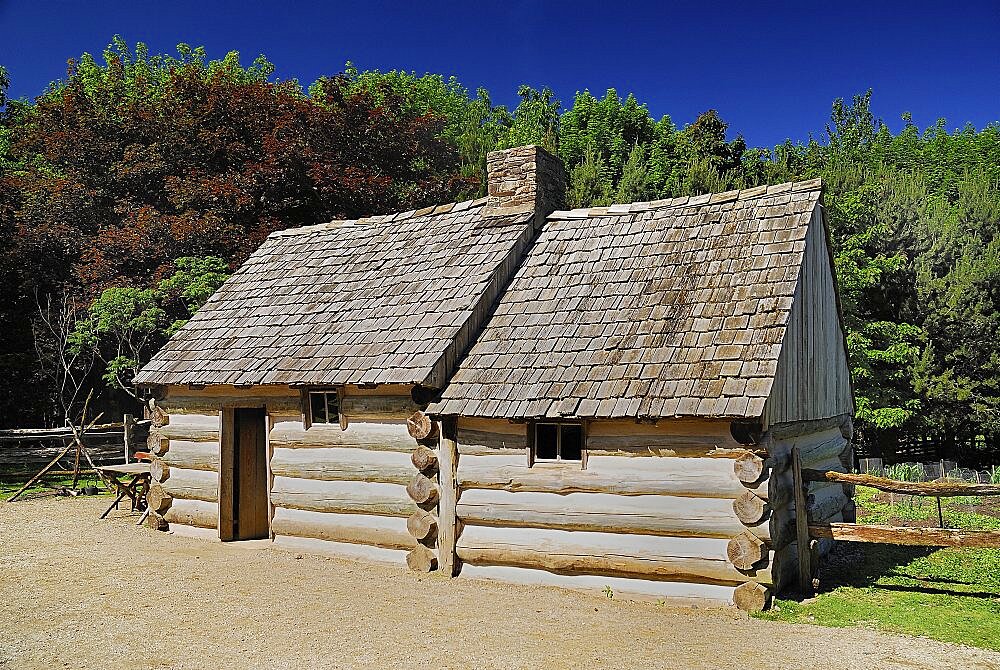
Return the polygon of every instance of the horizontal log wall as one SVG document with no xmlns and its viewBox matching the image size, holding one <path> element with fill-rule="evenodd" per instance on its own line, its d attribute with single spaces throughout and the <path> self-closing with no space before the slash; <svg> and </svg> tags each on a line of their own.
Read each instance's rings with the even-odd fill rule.
<svg viewBox="0 0 1000 670">
<path fill-rule="evenodd" d="M 269 437 L 270 443 L 274 449 L 308 449 L 338 447 L 345 447 L 376 451 L 408 453 L 416 446 L 412 437 L 407 433 L 404 416 L 394 422 L 354 422 L 349 424 L 347 429 L 343 430 L 337 424 L 314 424 L 306 431 L 300 417 L 277 416 Z"/>
<path fill-rule="evenodd" d="M 346 447 L 303 449 L 283 448 L 274 448 L 271 463 L 271 469 L 274 475 L 278 476 L 318 480 L 362 481 L 405 484 L 412 478 L 413 470 L 409 454 L 401 452 L 382 452 Z"/>
<path fill-rule="evenodd" d="M 272 533 L 286 538 L 297 536 L 320 543 L 325 549 L 351 547 L 347 554 L 358 554 L 357 546 L 366 545 L 377 551 L 403 551 L 415 543 L 406 530 L 406 517 L 418 509 L 407 496 L 405 486 L 414 476 L 409 454 L 416 445 L 404 422 L 416 407 L 409 397 L 409 387 L 394 386 L 365 391 L 354 386 L 343 390 L 342 407 L 347 426 L 345 431 L 339 424 L 314 424 L 307 430 L 303 421 L 301 391 L 285 387 L 257 387 L 246 389 L 218 387 L 196 390 L 180 387 L 169 387 L 163 400 L 156 402 L 160 423 L 149 440 L 150 450 L 163 460 L 157 469 L 165 473 L 161 489 L 173 504 L 163 512 L 167 522 L 204 524 L 204 509 L 191 507 L 189 501 L 218 502 L 220 457 L 220 413 L 224 407 L 265 407 L 269 417 L 269 500 L 273 510 Z"/>
<path fill-rule="evenodd" d="M 464 563 L 474 565 L 505 565 L 515 567 L 541 568 L 563 574 L 592 574 L 635 578 L 737 585 L 751 578 L 763 584 L 772 583 L 766 561 L 761 568 L 745 572 L 736 569 L 727 557 L 728 541 L 724 539 L 650 536 L 646 535 L 621 535 L 599 532 L 578 532 L 548 529 L 494 528 L 469 525 L 465 528 L 457 544 L 457 555 Z"/>
<path fill-rule="evenodd" d="M 393 387 L 383 396 L 380 388 L 374 390 L 348 389 L 340 404 L 346 429 L 339 424 L 312 424 L 307 430 L 299 413 L 274 414 L 269 439 L 271 450 L 270 471 L 273 477 L 270 499 L 274 509 L 272 528 L 276 545 L 380 562 L 405 563 L 406 553 L 417 545 L 406 527 L 407 517 L 421 510 L 408 496 L 406 488 L 416 473 L 409 457 L 417 445 L 408 432 L 406 420 L 417 408 L 409 398 L 409 388 Z"/>
<path fill-rule="evenodd" d="M 217 472 L 171 467 L 169 471 L 169 476 L 162 482 L 162 486 L 173 499 L 181 499 L 198 500 L 208 502 L 218 502 L 219 479 Z"/>
<path fill-rule="evenodd" d="M 748 529 L 733 512 L 732 499 L 698 498 L 658 495 L 640 495 L 626 496 L 592 493 L 574 493 L 563 495 L 544 493 L 516 493 L 488 490 L 468 490 L 462 492 L 457 505 L 458 517 L 466 523 L 503 527 L 540 528 L 672 536 L 732 538 Z M 749 529 L 755 536 L 767 540 L 771 538 L 768 524 L 763 523 Z"/>
<path fill-rule="evenodd" d="M 220 462 L 220 457 L 218 443 L 214 442 L 195 442 L 183 440 L 169 440 L 166 451 L 161 456 L 162 460 L 171 467 L 207 471 L 218 473 Z"/>
<path fill-rule="evenodd" d="M 417 511 L 417 506 L 408 498 L 405 485 L 348 481 L 328 481 L 281 477 L 274 477 L 270 501 L 276 507 L 323 512 L 405 517 Z"/>
<path fill-rule="evenodd" d="M 733 587 L 749 584 L 771 585 L 772 541 L 790 542 L 788 529 L 773 529 L 769 513 L 770 462 L 763 462 L 764 449 L 749 449 L 732 438 L 728 421 L 661 421 L 656 425 L 622 421 L 591 421 L 587 426 L 587 467 L 579 463 L 538 463 L 528 467 L 527 424 L 464 418 L 458 419 L 457 516 L 461 524 L 455 552 L 462 565 L 460 574 L 582 587 L 614 580 L 624 592 L 674 598 L 706 598 L 714 603 L 731 602 Z M 756 460 L 765 474 L 750 483 L 738 463 L 738 458 Z M 743 498 L 758 502 L 760 517 L 742 521 L 738 510 L 755 508 Z"/>
<path fill-rule="evenodd" d="M 777 426 L 770 432 L 780 437 L 767 440 L 772 459 L 784 462 L 789 460 L 793 449 L 797 450 L 802 467 L 819 470 L 846 471 L 842 457 L 849 452 L 853 428 L 849 416 L 834 420 Z M 853 502 L 842 484 L 828 482 L 812 482 L 805 491 L 807 508 L 804 512 L 809 523 L 843 519 L 845 513 L 853 509 Z M 796 590 L 798 586 L 799 545 L 793 538 L 774 555 L 772 569 L 775 591 L 779 593 Z M 772 527 L 794 525 L 797 514 L 792 488 L 793 484 L 788 472 L 780 473 L 772 472 L 769 489 L 781 502 L 772 506 Z M 822 540 L 817 544 L 818 555 L 823 556 L 834 546 L 832 540 Z M 797 428 L 806 431 L 797 435 Z"/>
<path fill-rule="evenodd" d="M 566 464 L 546 463 L 529 468 L 524 454 L 494 454 L 479 456 L 462 456 L 458 470 L 458 482 L 461 489 L 488 489 L 565 494 L 578 492 L 605 493 L 628 496 L 647 494 L 735 499 L 749 488 L 736 477 L 731 460 L 718 458 L 669 458 L 638 459 L 620 456 L 589 456 L 586 470 L 577 463 Z M 767 479 L 750 488 L 763 498 L 767 498 Z"/>
<path fill-rule="evenodd" d="M 218 503 L 195 500 L 176 499 L 162 517 L 170 524 L 177 524 L 212 529 L 217 528 L 219 512 Z"/>
<path fill-rule="evenodd" d="M 704 607 L 721 607 L 733 604 L 735 587 L 700 583 L 658 581 L 650 579 L 634 579 L 596 575 L 569 575 L 554 573 L 541 569 L 533 569 L 505 566 L 485 566 L 467 565 L 462 568 L 461 577 L 500 581 L 519 584 L 556 586 L 562 588 L 592 592 L 604 592 L 619 597 L 646 599 L 667 599 L 676 604 L 687 604 Z"/>
<path fill-rule="evenodd" d="M 326 555 L 354 560 L 406 566 L 406 551 L 390 549 L 368 545 L 331 541 L 313 538 L 276 535 L 274 539 L 274 545 L 278 548 L 289 551 Z"/>
<path fill-rule="evenodd" d="M 364 544 L 388 549 L 409 550 L 417 544 L 407 530 L 405 518 L 359 514 L 343 514 L 280 508 L 276 508 L 272 522 L 272 530 L 276 536 L 292 536 L 352 544 Z"/>
<path fill-rule="evenodd" d="M 156 403 L 153 423 L 148 440 L 147 449 L 159 462 L 155 471 L 164 475 L 156 495 L 166 494 L 169 507 L 160 511 L 162 523 L 216 530 L 218 526 L 218 498 L 220 451 L 220 405 L 214 401 L 175 393 Z"/>
</svg>

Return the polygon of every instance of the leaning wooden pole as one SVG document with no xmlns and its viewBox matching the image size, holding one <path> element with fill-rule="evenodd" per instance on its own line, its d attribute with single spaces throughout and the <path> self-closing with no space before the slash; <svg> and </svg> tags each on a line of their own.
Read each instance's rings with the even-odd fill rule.
<svg viewBox="0 0 1000 670">
<path fill-rule="evenodd" d="M 799 589 L 801 593 L 806 594 L 812 592 L 812 557 L 811 553 L 807 509 L 806 485 L 803 479 L 800 455 L 798 447 L 792 447 L 793 490 L 795 505 L 795 519 L 796 527 Z"/>
<path fill-rule="evenodd" d="M 17 498 L 25 491 L 29 489 L 32 485 L 44 476 L 47 472 L 53 468 L 60 459 L 64 457 L 75 444 L 75 442 L 71 442 L 51 461 L 17 491 L 8 498 L 6 502 L 12 502 Z"/>
<path fill-rule="evenodd" d="M 810 469 L 802 469 L 802 476 L 805 481 L 842 483 L 872 487 L 885 492 L 931 497 L 970 496 L 981 496 L 1000 495 L 1000 484 L 981 484 L 965 482 L 938 481 L 926 482 L 908 482 L 865 474 L 845 473 L 834 471 L 822 471 Z"/>
<path fill-rule="evenodd" d="M 70 449 L 79 444 L 79 440 L 75 439 L 70 442 L 60 453 L 24 485 L 7 499 L 7 502 L 12 502 L 39 480 L 58 463 L 58 461 L 68 453 Z M 102 412 L 87 426 L 85 430 L 92 428 L 103 415 Z"/>
</svg>

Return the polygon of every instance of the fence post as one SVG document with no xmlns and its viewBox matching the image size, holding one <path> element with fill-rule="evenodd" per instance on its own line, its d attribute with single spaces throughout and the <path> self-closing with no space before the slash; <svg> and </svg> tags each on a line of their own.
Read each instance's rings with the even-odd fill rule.
<svg viewBox="0 0 1000 670">
<path fill-rule="evenodd" d="M 124 462 L 124 463 L 128 465 L 134 437 L 134 431 L 136 422 L 133 414 L 124 414 L 123 423 Z"/>
<path fill-rule="evenodd" d="M 799 588 L 802 594 L 809 594 L 813 591 L 812 574 L 812 555 L 808 524 L 808 511 L 806 495 L 806 485 L 802 477 L 800 456 L 798 447 L 792 447 L 792 455 L 793 489 L 796 513 L 795 515 L 798 564 Z"/>
</svg>

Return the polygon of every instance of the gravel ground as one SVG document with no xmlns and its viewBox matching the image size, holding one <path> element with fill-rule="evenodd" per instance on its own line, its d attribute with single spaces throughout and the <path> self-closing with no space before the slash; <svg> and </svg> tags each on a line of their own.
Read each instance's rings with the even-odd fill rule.
<svg viewBox="0 0 1000 670">
<path fill-rule="evenodd" d="M 160 533 L 133 525 L 134 517 L 115 513 L 106 521 L 96 519 L 107 500 L 78 498 L 0 503 L 0 668 L 209 668 L 641 668 L 858 668 L 1000 668 L 1000 654 L 921 639 L 887 635 L 861 629 L 835 629 L 747 619 L 731 612 L 694 612 L 543 587 L 526 587 L 413 574 L 407 570 L 283 552 L 267 546 L 246 547 Z"/>
</svg>

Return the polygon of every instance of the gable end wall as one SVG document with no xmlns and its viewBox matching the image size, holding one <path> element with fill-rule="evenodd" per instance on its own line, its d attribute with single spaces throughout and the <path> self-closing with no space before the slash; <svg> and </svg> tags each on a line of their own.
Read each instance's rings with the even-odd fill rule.
<svg viewBox="0 0 1000 670">
<path fill-rule="evenodd" d="M 853 414 L 854 410 L 848 364 L 837 296 L 823 216 L 822 206 L 817 206 L 810 222 L 802 266 L 771 392 L 763 411 L 764 426 L 822 419 Z"/>
</svg>

